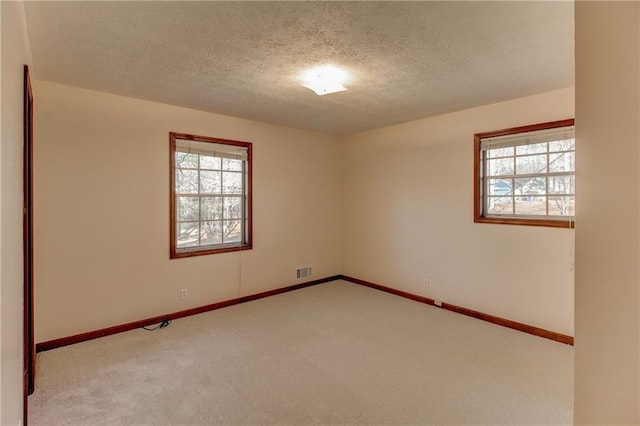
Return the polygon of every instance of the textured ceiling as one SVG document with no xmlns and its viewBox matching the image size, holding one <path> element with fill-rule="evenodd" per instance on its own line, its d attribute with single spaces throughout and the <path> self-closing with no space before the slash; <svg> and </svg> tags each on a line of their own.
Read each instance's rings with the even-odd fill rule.
<svg viewBox="0 0 640 426">
<path fill-rule="evenodd" d="M 337 134 L 347 134 L 573 85 L 573 2 L 251 2 L 26 2 L 27 23 L 32 45 L 35 76 L 39 79 L 245 118 Z M 351 75 L 347 91 L 319 97 L 299 84 L 298 75 L 307 67 L 326 63 L 343 66 Z"/>
</svg>

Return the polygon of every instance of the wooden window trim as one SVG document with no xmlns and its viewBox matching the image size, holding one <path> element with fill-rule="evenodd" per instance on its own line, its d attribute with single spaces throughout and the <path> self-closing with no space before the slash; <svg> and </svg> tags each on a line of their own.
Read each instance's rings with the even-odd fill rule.
<svg viewBox="0 0 640 426">
<path fill-rule="evenodd" d="M 480 142 L 482 138 L 501 136 L 540 130 L 570 126 L 575 125 L 575 119 L 567 119 L 557 121 L 524 126 L 493 131 L 478 133 L 474 135 L 474 223 L 480 223 L 535 226 L 565 228 L 575 228 L 575 220 L 529 219 L 531 218 L 510 218 L 488 217 L 482 215 L 482 205 L 484 197 L 481 173 L 481 165 L 484 161 L 480 147 Z"/>
<path fill-rule="evenodd" d="M 193 135 L 181 133 L 170 132 L 170 153 L 169 157 L 170 165 L 170 258 L 173 259 L 246 250 L 252 249 L 253 244 L 253 203 L 252 168 L 253 164 L 252 157 L 252 143 L 247 142 Z M 176 141 L 178 139 L 231 145 L 243 147 L 247 149 L 247 213 L 246 238 L 245 243 L 237 245 L 212 248 L 197 249 L 181 251 L 177 249 L 176 232 L 176 224 L 177 220 L 176 213 L 175 178 L 175 161 Z"/>
</svg>

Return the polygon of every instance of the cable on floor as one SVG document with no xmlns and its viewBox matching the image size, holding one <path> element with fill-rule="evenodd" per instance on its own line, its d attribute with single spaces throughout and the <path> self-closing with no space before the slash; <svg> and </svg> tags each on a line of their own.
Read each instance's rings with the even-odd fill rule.
<svg viewBox="0 0 640 426">
<path fill-rule="evenodd" d="M 147 331 L 153 331 L 158 329 L 167 327 L 171 324 L 171 320 L 167 319 L 166 319 L 154 327 L 148 328 L 150 327 L 142 326 L 141 328 Z"/>
</svg>

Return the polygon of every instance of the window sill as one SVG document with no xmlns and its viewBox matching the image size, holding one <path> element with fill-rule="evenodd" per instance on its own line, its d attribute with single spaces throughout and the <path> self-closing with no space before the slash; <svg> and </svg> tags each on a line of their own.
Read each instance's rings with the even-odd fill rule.
<svg viewBox="0 0 640 426">
<path fill-rule="evenodd" d="M 252 249 L 252 244 L 245 244 L 243 245 L 237 245 L 203 249 L 183 250 L 172 250 L 170 254 L 170 259 L 192 257 L 197 256 L 214 254 L 248 250 Z"/>
<path fill-rule="evenodd" d="M 539 226 L 561 228 L 565 228 L 569 229 L 575 227 L 575 221 L 562 220 L 540 219 L 518 218 L 507 218 L 495 217 L 477 216 L 473 218 L 475 223 L 484 223 L 499 224 L 514 225 L 535 226 Z"/>
</svg>

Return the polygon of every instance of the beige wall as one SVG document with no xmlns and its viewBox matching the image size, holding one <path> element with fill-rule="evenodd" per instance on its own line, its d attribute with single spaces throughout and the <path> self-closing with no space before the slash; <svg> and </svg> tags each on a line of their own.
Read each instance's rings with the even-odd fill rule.
<svg viewBox="0 0 640 426">
<path fill-rule="evenodd" d="M 1 355 L 0 378 L 0 425 L 15 425 L 21 423 L 23 406 L 22 397 L 22 368 L 23 364 L 22 317 L 23 298 L 22 293 L 23 268 L 22 253 L 22 160 L 23 138 L 23 65 L 31 63 L 31 54 L 26 28 L 23 2 L 4 2 L 0 4 L 1 16 L 1 40 L 2 66 L 0 171 L 1 175 L 0 246 L 0 294 L 1 336 L 0 341 Z"/>
<path fill-rule="evenodd" d="M 472 135 L 476 132 L 573 117 L 573 89 L 568 89 L 413 122 L 348 137 L 339 138 L 38 81 L 37 90 L 35 166 L 36 202 L 36 342 L 44 341 L 296 283 L 293 273 L 296 266 L 314 265 L 314 278 L 343 273 L 567 334 L 573 334 L 573 230 L 478 224 L 472 223 Z M 174 260 L 168 259 L 168 131 L 175 131 L 255 142 L 254 187 L 255 247 L 252 251 Z M 179 301 L 179 288 L 189 288 L 190 300 Z M 429 278 L 429 288 L 424 288 L 423 278 Z"/>
<path fill-rule="evenodd" d="M 558 332 L 573 335 L 573 231 L 565 229 L 473 223 L 473 133 L 570 118 L 574 115 L 574 92 L 571 88 L 389 127 L 348 137 L 344 149 L 345 177 L 345 250 L 344 273 L 348 275 Z M 424 278 L 429 278 L 429 288 L 424 285 Z"/>
<path fill-rule="evenodd" d="M 341 175 L 338 138 L 330 136 L 39 81 L 36 85 L 38 94 L 35 122 L 35 177 L 36 341 L 40 342 L 255 293 L 304 281 L 295 279 L 295 267 L 313 265 L 313 279 L 341 273 Z M 169 135 L 170 131 L 254 142 L 254 249 L 247 251 L 169 260 Z M 189 288 L 189 300 L 179 299 L 180 288 Z"/>
<path fill-rule="evenodd" d="M 576 6 L 576 118 L 577 138 L 580 142 L 577 153 L 577 208 L 576 249 L 575 424 L 640 424 L 639 362 L 640 324 L 639 220 L 640 114 L 639 67 L 640 8 L 638 2 L 579 2 Z"/>
<path fill-rule="evenodd" d="M 565 90 L 428 119 L 349 137 L 344 147 L 337 147 L 335 138 L 45 83 L 36 86 L 36 231 L 38 342 L 295 282 L 291 277 L 293 267 L 313 263 L 316 277 L 340 272 L 572 335 L 572 231 L 472 224 L 471 133 L 573 116 L 572 92 Z M 578 2 L 576 9 L 576 114 L 578 138 L 578 226 L 576 232 L 576 366 L 575 423 L 639 423 L 640 375 L 639 207 L 640 191 L 638 135 L 638 3 Z M 168 261 L 167 132 L 171 130 L 250 140 L 256 143 L 256 248 L 250 252 Z M 19 72 L 15 67 L 29 57 L 21 5 L 2 1 L 2 127 L 1 174 L 2 374 L 0 424 L 15 424 L 20 416 L 20 309 L 19 174 Z M 344 200 L 333 192 L 342 187 L 337 151 L 344 150 Z M 181 287 L 190 287 L 191 299 L 181 303 L 176 295 Z M 344 261 L 341 265 L 340 243 L 334 229 L 344 229 Z M 531 269 L 529 258 L 547 266 Z M 299 208 L 287 209 L 284 204 L 296 202 Z M 421 285 L 424 277 L 430 278 L 430 288 Z"/>
</svg>

